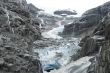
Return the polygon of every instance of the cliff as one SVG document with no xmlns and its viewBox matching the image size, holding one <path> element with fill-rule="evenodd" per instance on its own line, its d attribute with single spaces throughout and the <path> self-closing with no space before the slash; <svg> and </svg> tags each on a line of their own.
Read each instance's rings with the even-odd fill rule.
<svg viewBox="0 0 110 73">
<path fill-rule="evenodd" d="M 41 32 L 40 34 L 39 24 L 36 19 L 33 15 L 31 11 L 30 13 L 29 6 L 31 6 L 27 4 L 26 0 L 0 0 L 0 73 L 42 73 L 42 69 L 41 66 L 40 61 L 33 57 L 33 53 L 32 48 L 33 41 L 37 40 L 41 38 Z"/>
<path fill-rule="evenodd" d="M 71 35 L 75 35 L 73 36 L 79 35 L 83 35 L 83 39 L 81 41 L 79 45 L 83 48 L 80 50 L 79 51 L 76 58 L 77 59 L 81 57 L 88 56 L 94 56 L 94 58 L 90 60 L 92 63 L 88 70 L 88 73 L 110 73 L 110 2 L 108 2 L 102 5 L 87 11 L 75 22 L 69 25 L 66 25 L 63 34 L 68 35 L 66 34 Z M 70 32 L 72 33 L 69 33 Z"/>
</svg>

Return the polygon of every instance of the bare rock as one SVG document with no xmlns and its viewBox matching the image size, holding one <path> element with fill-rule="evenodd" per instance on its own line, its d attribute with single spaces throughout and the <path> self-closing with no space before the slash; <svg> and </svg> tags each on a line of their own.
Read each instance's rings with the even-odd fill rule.
<svg viewBox="0 0 110 73">
<path fill-rule="evenodd" d="M 3 65 L 5 61 L 4 60 L 3 58 L 0 58 L 0 65 Z"/>
<path fill-rule="evenodd" d="M 28 5 L 26 1 L 27 0 L 1 0 L 0 3 L 0 73 L 43 73 L 42 71 L 42 67 L 40 61 L 36 59 L 34 59 L 32 50 L 33 45 L 33 41 L 37 40 L 41 38 L 40 27 L 39 29 L 39 24 L 35 19 L 37 18 L 32 18 L 31 13 L 28 9 Z"/>
</svg>

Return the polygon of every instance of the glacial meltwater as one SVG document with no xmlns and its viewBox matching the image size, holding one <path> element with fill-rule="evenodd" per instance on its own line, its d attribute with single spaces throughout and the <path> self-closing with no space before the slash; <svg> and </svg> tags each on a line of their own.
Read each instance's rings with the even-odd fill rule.
<svg viewBox="0 0 110 73">
<path fill-rule="evenodd" d="M 44 71 L 44 73 L 86 73 L 88 67 L 90 66 L 91 62 L 88 60 L 92 58 L 93 57 L 85 57 L 78 59 L 80 60 L 75 61 L 71 61 L 71 57 L 77 53 L 77 51 L 81 48 L 78 46 L 80 39 L 81 38 L 76 38 L 72 37 L 68 38 L 64 38 L 58 35 L 59 31 L 61 33 L 63 31 L 64 27 L 64 25 L 57 24 L 60 26 L 56 28 L 54 28 L 51 30 L 47 32 L 43 32 L 42 35 L 44 38 L 48 38 L 48 39 L 50 38 L 60 43 L 59 45 L 53 45 L 46 47 L 42 47 L 38 49 L 35 49 L 35 52 L 39 53 L 40 60 L 42 64 L 42 67 Z"/>
</svg>

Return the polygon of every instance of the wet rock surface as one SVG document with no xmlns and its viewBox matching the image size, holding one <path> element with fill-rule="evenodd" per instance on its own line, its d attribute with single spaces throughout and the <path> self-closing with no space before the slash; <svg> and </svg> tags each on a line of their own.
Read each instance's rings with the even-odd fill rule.
<svg viewBox="0 0 110 73">
<path fill-rule="evenodd" d="M 100 19 L 98 24 L 96 24 L 94 30 L 93 28 L 93 33 L 91 35 L 87 36 L 81 40 L 80 44 L 79 44 L 82 48 L 79 52 L 79 57 L 93 55 L 91 56 L 95 56 L 94 58 L 90 60 L 92 64 L 91 65 L 88 69 L 87 73 L 110 73 L 110 65 L 109 60 L 110 62 L 110 55 L 109 57 L 110 53 L 109 49 L 110 47 L 110 42 L 109 44 L 110 40 L 110 34 L 109 36 L 110 32 L 110 25 L 109 27 L 110 23 L 110 19 L 109 10 L 110 2 L 109 2 L 105 3 L 105 4 L 98 7 L 94 9 L 90 10 L 83 14 L 86 15 L 90 15 L 94 13 L 100 14 L 102 18 L 103 19 Z M 88 23 L 88 20 L 87 21 Z"/>
<path fill-rule="evenodd" d="M 110 37 L 109 33 L 110 31 L 109 30 L 110 26 L 109 25 L 109 21 L 110 17 L 109 16 L 109 12 L 105 17 L 100 24 L 100 28 L 102 29 L 97 29 L 99 28 L 95 29 L 98 30 L 95 32 L 101 33 L 99 34 L 105 37 L 105 41 L 104 39 L 105 43 L 102 43 L 104 44 L 99 47 L 101 47 L 99 52 L 97 56 L 96 54 L 96 61 L 92 71 L 87 72 L 90 73 L 92 73 L 90 72 L 95 73 L 110 73 L 109 68 L 110 67 L 109 62 L 110 58 L 109 60 L 110 56 L 108 55 L 110 54 L 109 50 L 110 46 L 109 41 L 110 43 L 110 38 L 108 37 Z M 93 65 L 93 64 L 92 63 L 92 65 Z"/>
<path fill-rule="evenodd" d="M 32 15 L 30 11 L 29 13 L 28 6 L 28 5 L 26 1 L 27 0 L 1 0 L 0 3 L 0 73 L 42 73 L 42 70 L 40 61 L 33 57 L 32 45 L 33 41 L 37 40 L 41 38 L 41 32 L 40 34 L 39 24 Z"/>
</svg>

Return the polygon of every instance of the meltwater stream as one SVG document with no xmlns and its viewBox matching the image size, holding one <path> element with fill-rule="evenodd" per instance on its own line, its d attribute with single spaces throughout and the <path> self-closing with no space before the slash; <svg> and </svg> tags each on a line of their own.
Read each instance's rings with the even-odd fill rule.
<svg viewBox="0 0 110 73">
<path fill-rule="evenodd" d="M 93 58 L 91 57 L 84 57 L 76 61 L 69 61 L 71 60 L 71 56 L 72 56 L 77 53 L 77 50 L 81 48 L 78 45 L 78 44 L 80 40 L 80 38 L 62 38 L 62 37 L 58 35 L 58 33 L 63 31 L 64 27 L 62 24 L 61 26 L 59 21 L 59 27 L 55 28 L 54 28 L 51 30 L 47 32 L 42 33 L 42 36 L 45 38 L 53 38 L 55 41 L 60 42 L 60 45 L 52 45 L 48 47 L 46 47 L 39 49 L 34 49 L 36 50 L 34 51 L 39 53 L 40 60 L 42 64 L 43 70 L 44 68 L 44 73 L 48 73 L 48 72 L 50 73 L 86 73 L 88 67 L 90 66 L 91 62 L 89 62 L 89 59 Z M 49 71 L 47 72 L 45 71 Z M 51 70 L 53 71 L 50 71 Z"/>
<path fill-rule="evenodd" d="M 65 25 L 61 25 L 61 21 L 60 21 L 56 23 L 60 26 L 56 28 L 54 28 L 51 30 L 47 32 L 43 32 L 42 35 L 44 38 L 49 38 L 58 39 L 62 39 L 62 37 L 61 37 L 57 34 L 63 32 L 64 26 Z"/>
</svg>

